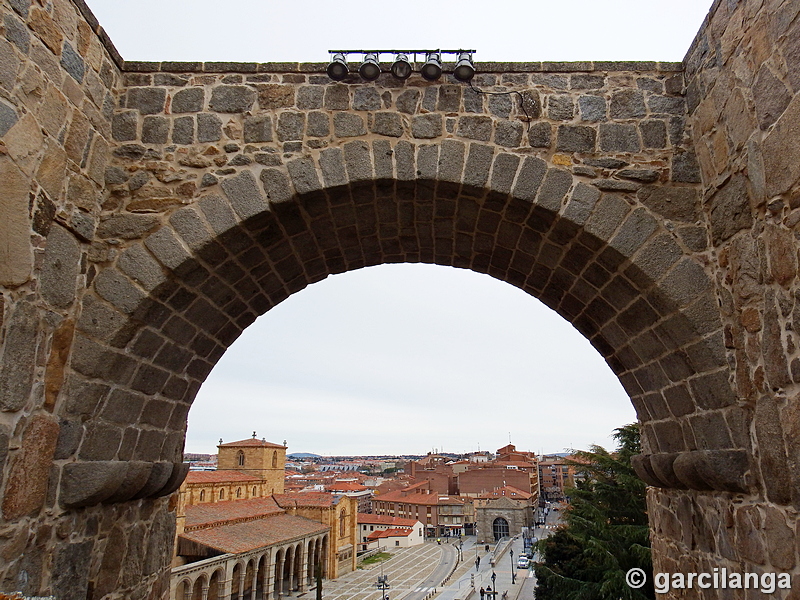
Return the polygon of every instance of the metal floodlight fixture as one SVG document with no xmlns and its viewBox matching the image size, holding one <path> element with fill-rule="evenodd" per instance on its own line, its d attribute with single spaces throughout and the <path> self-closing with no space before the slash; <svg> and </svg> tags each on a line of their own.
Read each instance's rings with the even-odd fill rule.
<svg viewBox="0 0 800 600">
<path fill-rule="evenodd" d="M 475 73 L 474 65 L 472 61 L 472 57 L 470 53 L 464 52 L 459 55 L 453 74 L 456 79 L 463 82 L 468 82 L 474 77 Z"/>
<path fill-rule="evenodd" d="M 429 81 L 434 81 L 440 78 L 442 73 L 441 56 L 440 52 L 429 52 L 426 57 L 426 61 L 420 72 L 423 78 Z"/>
<path fill-rule="evenodd" d="M 364 59 L 359 68 L 359 72 L 362 78 L 368 81 L 372 81 L 378 78 L 382 72 L 378 60 L 378 53 L 369 53 L 365 55 Z"/>
<path fill-rule="evenodd" d="M 403 53 L 398 53 L 390 69 L 393 76 L 398 79 L 404 80 L 411 76 L 413 70 L 407 55 Z"/>
<path fill-rule="evenodd" d="M 326 72 L 331 79 L 335 81 L 342 81 L 349 74 L 349 68 L 344 53 L 335 53 L 331 61 L 327 67 Z"/>
</svg>

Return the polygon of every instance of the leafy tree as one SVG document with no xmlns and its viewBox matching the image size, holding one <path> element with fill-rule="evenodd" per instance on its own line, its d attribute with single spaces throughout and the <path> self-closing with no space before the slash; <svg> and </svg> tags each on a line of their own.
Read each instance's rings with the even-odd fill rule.
<svg viewBox="0 0 800 600">
<path fill-rule="evenodd" d="M 562 513 L 565 524 L 551 536 L 537 543 L 543 559 L 535 567 L 538 582 L 535 597 L 540 600 L 642 600 L 654 598 L 648 522 L 645 499 L 645 484 L 636 475 L 630 463 L 631 456 L 640 453 L 639 425 L 631 424 L 615 430 L 614 438 L 618 441 L 618 449 L 612 453 L 599 446 L 593 446 L 590 452 L 577 452 L 571 463 L 576 469 L 576 486 L 567 492 L 572 504 Z M 647 574 L 647 581 L 644 587 L 635 590 L 626 584 L 625 576 L 630 568 L 640 568 Z"/>
</svg>

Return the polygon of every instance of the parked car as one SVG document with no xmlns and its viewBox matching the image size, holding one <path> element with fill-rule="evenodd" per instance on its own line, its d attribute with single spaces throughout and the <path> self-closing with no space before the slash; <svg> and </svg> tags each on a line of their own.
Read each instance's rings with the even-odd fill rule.
<svg viewBox="0 0 800 600">
<path fill-rule="evenodd" d="M 526 556 L 520 556 L 518 560 L 517 567 L 521 569 L 528 568 L 530 563 L 530 559 Z"/>
</svg>

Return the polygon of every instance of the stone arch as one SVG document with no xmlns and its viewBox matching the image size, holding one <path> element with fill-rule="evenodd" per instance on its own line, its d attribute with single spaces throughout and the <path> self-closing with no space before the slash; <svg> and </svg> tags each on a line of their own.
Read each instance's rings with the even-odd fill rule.
<svg viewBox="0 0 800 600">
<path fill-rule="evenodd" d="M 250 558 L 246 563 L 244 571 L 243 593 L 245 598 L 250 598 L 253 594 L 257 566 L 256 565 L 256 558 Z"/>
<path fill-rule="evenodd" d="M 187 600 L 188 597 L 191 600 L 191 594 L 193 583 L 190 578 L 184 578 L 176 585 L 176 591 L 175 600 Z"/>
<path fill-rule="evenodd" d="M 241 467 L 245 466 L 245 455 L 243 451 L 239 450 L 237 453 L 237 465 Z"/>
<path fill-rule="evenodd" d="M 209 580 L 209 589 L 207 597 L 207 600 L 222 600 L 221 596 L 222 594 L 222 583 L 224 579 L 224 572 L 222 568 L 217 568 L 212 574 Z"/>
<path fill-rule="evenodd" d="M 256 598 L 264 599 L 268 583 L 269 565 L 270 556 L 269 551 L 267 551 L 258 557 L 257 563 L 255 571 L 256 575 L 256 591 L 255 589 Z"/>
<path fill-rule="evenodd" d="M 246 583 L 243 578 L 246 572 L 246 566 L 245 561 L 239 560 L 234 563 L 231 575 L 231 598 L 232 600 L 240 598 L 245 588 Z"/>
<path fill-rule="evenodd" d="M 492 530 L 495 543 L 505 537 L 509 537 L 509 523 L 505 518 L 501 517 L 496 517 L 492 523 Z"/>
<path fill-rule="evenodd" d="M 204 588 L 206 584 L 207 579 L 205 574 L 201 574 L 200 576 L 195 579 L 193 583 L 191 596 L 191 600 L 203 600 L 204 593 Z"/>
<path fill-rule="evenodd" d="M 209 193 L 171 214 L 165 226 L 121 250 L 118 260 L 95 276 L 78 329 L 72 365 L 75 379 L 108 378 L 128 399 L 157 406 L 167 417 L 155 427 L 146 426 L 133 447 L 119 446 L 106 454 L 111 489 L 131 461 L 160 462 L 168 472 L 179 459 L 187 411 L 199 387 L 223 352 L 259 315 L 304 287 L 335 273 L 390 262 L 424 262 L 476 270 L 521 288 L 569 320 L 601 353 L 628 393 L 643 425 L 643 453 L 636 466 L 649 483 L 663 487 L 747 491 L 743 476 L 748 467 L 746 422 L 731 387 L 716 296 L 702 261 L 662 214 L 630 192 L 602 190 L 540 157 L 516 154 L 484 144 L 453 141 L 415 146 L 402 140 L 393 145 L 380 141 L 354 141 L 278 167 L 246 169 L 220 183 L 221 194 Z M 90 428 L 77 451 L 78 458 L 95 459 L 96 436 Z M 115 396 L 100 409 L 101 419 L 117 420 Z M 650 195 L 670 196 L 678 188 L 653 186 Z M 682 210 L 695 215 L 696 205 L 687 205 Z M 99 331 L 96 322 L 115 324 Z M 81 462 L 66 468 L 79 471 Z"/>
</svg>

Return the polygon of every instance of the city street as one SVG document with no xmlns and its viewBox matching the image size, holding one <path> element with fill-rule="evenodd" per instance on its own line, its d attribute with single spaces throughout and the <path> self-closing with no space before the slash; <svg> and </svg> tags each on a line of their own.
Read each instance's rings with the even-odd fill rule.
<svg viewBox="0 0 800 600">
<path fill-rule="evenodd" d="M 476 545 L 476 536 L 462 537 L 461 551 L 463 559 L 454 567 L 458 554 L 455 538 L 444 538 L 440 546 L 434 540 L 411 548 L 391 549 L 392 557 L 384 562 L 369 566 L 332 581 L 325 581 L 323 588 L 323 599 L 328 600 L 381 600 L 381 592 L 375 585 L 379 575 L 386 575 L 390 586 L 386 593 L 390 600 L 423 600 L 435 590 L 437 600 L 479 600 L 479 589 L 492 587 L 497 593 L 493 597 L 486 596 L 484 600 L 502 600 L 502 592 L 507 592 L 507 600 L 531 600 L 534 596 L 536 580 L 532 569 L 517 569 L 517 560 L 524 552 L 524 543 L 521 535 L 503 543 L 495 565 L 490 564 L 495 547 L 492 543 L 487 554 L 484 543 Z M 547 537 L 560 522 L 560 512 L 550 511 L 546 518 L 546 525 L 535 529 L 536 539 Z M 443 588 L 439 585 L 452 571 L 452 575 Z M 480 556 L 480 565 L 476 571 L 475 558 Z M 470 586 L 474 580 L 474 593 Z M 512 572 L 516 577 L 512 584 Z M 492 574 L 496 577 L 492 585 Z"/>
</svg>

